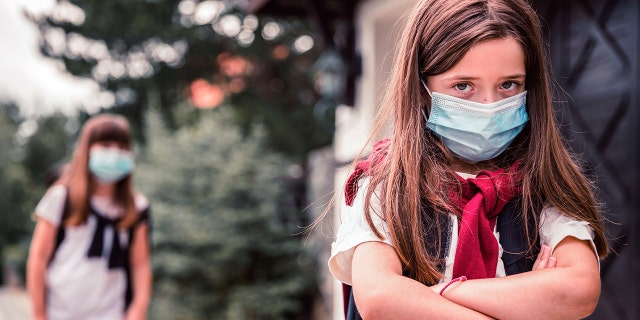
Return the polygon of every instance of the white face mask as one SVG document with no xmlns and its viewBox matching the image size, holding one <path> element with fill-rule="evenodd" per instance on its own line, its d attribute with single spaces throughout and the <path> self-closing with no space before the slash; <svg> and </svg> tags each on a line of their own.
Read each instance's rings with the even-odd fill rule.
<svg viewBox="0 0 640 320">
<path fill-rule="evenodd" d="M 130 151 L 117 148 L 98 148 L 90 150 L 89 165 L 89 169 L 98 180 L 104 183 L 114 183 L 120 181 L 131 173 L 134 167 L 134 162 L 132 153 Z"/>
<path fill-rule="evenodd" d="M 526 91 L 508 98 L 488 104 L 483 104 L 435 92 L 431 93 L 423 81 L 424 86 L 432 97 L 431 111 L 426 124 L 445 144 L 450 150 L 460 157 L 472 163 L 488 160 L 500 155 L 522 130 L 529 118 L 526 109 Z"/>
</svg>

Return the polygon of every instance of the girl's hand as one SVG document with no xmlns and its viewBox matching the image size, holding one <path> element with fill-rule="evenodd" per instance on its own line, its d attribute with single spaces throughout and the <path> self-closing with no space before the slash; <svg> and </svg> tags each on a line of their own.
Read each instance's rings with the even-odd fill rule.
<svg viewBox="0 0 640 320">
<path fill-rule="evenodd" d="M 134 305 L 131 305 L 128 309 L 126 313 L 125 320 L 145 320 L 147 319 L 146 314 L 146 310 L 143 308 L 139 308 Z"/>
<path fill-rule="evenodd" d="M 538 256 L 533 266 L 532 271 L 540 270 L 548 268 L 554 268 L 557 262 L 555 257 L 552 256 L 551 248 L 546 245 L 542 245 Z"/>
</svg>

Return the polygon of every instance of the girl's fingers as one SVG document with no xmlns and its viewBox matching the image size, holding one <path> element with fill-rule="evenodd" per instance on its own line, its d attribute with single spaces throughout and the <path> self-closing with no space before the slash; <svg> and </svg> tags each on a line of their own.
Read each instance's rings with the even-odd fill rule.
<svg viewBox="0 0 640 320">
<path fill-rule="evenodd" d="M 546 245 L 542 245 L 539 253 L 532 270 L 539 270 L 551 267 L 555 267 L 555 258 L 551 257 L 551 252 L 550 248 Z"/>
</svg>

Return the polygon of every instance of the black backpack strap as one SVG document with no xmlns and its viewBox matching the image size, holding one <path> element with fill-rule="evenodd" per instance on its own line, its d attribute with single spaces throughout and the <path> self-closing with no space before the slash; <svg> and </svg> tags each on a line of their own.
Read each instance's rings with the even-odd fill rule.
<svg viewBox="0 0 640 320">
<path fill-rule="evenodd" d="M 532 270 L 533 265 L 540 250 L 539 241 L 537 237 L 537 227 L 533 218 L 526 222 L 523 219 L 521 215 L 521 202 L 514 197 L 505 207 L 498 217 L 497 222 L 497 230 L 500 236 L 500 243 L 503 249 L 502 259 L 507 276 Z M 534 246 L 530 249 L 528 238 L 534 239 Z M 526 234 L 525 223 L 528 224 L 529 235 Z"/>
<path fill-rule="evenodd" d="M 351 286 L 343 284 L 343 292 L 346 303 L 345 314 L 345 320 L 363 320 L 357 309 L 354 298 Z"/>
<path fill-rule="evenodd" d="M 58 249 L 65 237 L 65 231 L 64 222 L 69 215 L 69 204 L 68 206 L 69 200 L 68 189 L 67 187 L 67 192 L 63 206 L 63 211 L 59 223 L 57 227 L 54 246 L 49 260 L 50 264 L 53 259 Z"/>
</svg>

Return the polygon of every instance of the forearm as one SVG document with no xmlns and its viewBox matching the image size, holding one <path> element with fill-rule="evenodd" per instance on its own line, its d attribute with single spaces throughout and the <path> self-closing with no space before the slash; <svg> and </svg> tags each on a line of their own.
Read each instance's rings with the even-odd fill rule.
<svg viewBox="0 0 640 320">
<path fill-rule="evenodd" d="M 430 288 L 415 280 L 402 276 L 402 268 L 394 249 L 386 244 L 371 242 L 367 242 L 358 246 L 355 251 L 352 264 L 354 272 L 352 274 L 354 296 L 358 310 L 364 319 L 423 319 L 427 318 L 440 319 L 490 319 L 489 317 L 467 307 L 452 302 L 444 298 Z"/>
<path fill-rule="evenodd" d="M 371 285 L 358 288 L 354 287 L 354 296 L 360 313 L 364 319 L 423 319 L 427 318 L 440 319 L 493 319 L 479 312 L 448 300 L 434 292 L 428 287 L 412 279 L 399 275 L 377 276 L 375 281 L 369 281 Z"/>
<path fill-rule="evenodd" d="M 600 290 L 600 281 L 599 270 L 596 258 L 588 243 L 569 237 L 564 240 L 557 246 L 553 255 L 552 267 L 543 267 L 548 256 L 542 251 L 532 271 L 501 278 L 471 280 L 452 284 L 444 293 L 445 297 L 454 302 L 500 319 L 574 319 L 583 318 L 592 313 L 598 301 Z M 435 290 L 442 289 L 442 284 L 431 288 Z"/>
<path fill-rule="evenodd" d="M 42 219 L 38 219 L 33 235 L 30 246 L 27 264 L 27 287 L 32 304 L 33 319 L 46 319 L 46 274 L 49 262 L 51 258 L 53 250 L 53 245 L 57 228 L 47 221 Z"/>
<path fill-rule="evenodd" d="M 151 295 L 152 275 L 148 237 L 148 227 L 144 225 L 136 229 L 134 238 L 130 253 L 132 288 L 133 293 L 131 305 L 129 307 L 127 319 L 146 319 L 146 315 Z"/>
<path fill-rule="evenodd" d="M 152 274 L 150 264 L 148 260 L 135 266 L 132 270 L 132 286 L 133 291 L 132 304 L 142 308 L 147 309 L 150 300 L 151 292 Z"/>
<path fill-rule="evenodd" d="M 26 275 L 28 292 L 31 300 L 33 315 L 34 319 L 44 319 L 46 315 L 45 297 L 46 293 L 45 285 L 46 275 L 46 263 L 40 259 L 32 257 L 29 257 L 27 264 L 27 273 Z"/>
<path fill-rule="evenodd" d="M 594 284 L 593 275 L 579 274 L 569 268 L 554 268 L 529 272 L 502 278 L 471 280 L 451 285 L 445 292 L 445 297 L 453 302 L 492 316 L 501 319 L 576 319 L 583 318 L 590 314 L 595 306 L 599 295 L 599 280 Z"/>
<path fill-rule="evenodd" d="M 151 291 L 151 270 L 149 264 L 139 264 L 132 268 L 132 287 L 133 295 L 131 303 L 127 310 L 125 320 L 142 320 L 147 319 L 147 314 Z"/>
</svg>

